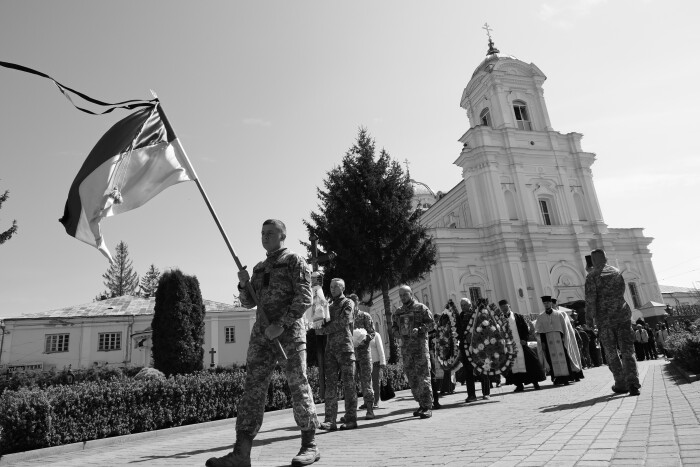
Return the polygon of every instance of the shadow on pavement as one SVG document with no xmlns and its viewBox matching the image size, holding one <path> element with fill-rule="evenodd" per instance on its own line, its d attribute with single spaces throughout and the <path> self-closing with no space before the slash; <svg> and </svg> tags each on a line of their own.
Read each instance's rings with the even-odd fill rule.
<svg viewBox="0 0 700 467">
<path fill-rule="evenodd" d="M 597 403 L 602 402 L 606 402 L 611 400 L 615 398 L 623 397 L 627 397 L 627 394 L 607 394 L 609 395 L 599 396 L 591 399 L 568 404 L 564 404 L 546 407 L 541 410 L 542 413 L 576 409 L 577 408 L 591 406 Z"/>
<path fill-rule="evenodd" d="M 664 376 L 668 377 L 674 384 L 678 386 L 682 385 L 689 384 L 688 378 L 684 375 L 681 372 L 676 365 L 679 364 L 667 361 L 662 368 Z"/>
</svg>

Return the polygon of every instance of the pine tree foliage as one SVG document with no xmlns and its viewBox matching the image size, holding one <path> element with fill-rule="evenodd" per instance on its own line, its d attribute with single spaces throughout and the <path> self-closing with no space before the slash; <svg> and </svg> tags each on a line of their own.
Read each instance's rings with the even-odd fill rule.
<svg viewBox="0 0 700 467">
<path fill-rule="evenodd" d="M 383 298 L 387 323 L 391 323 L 391 307 L 388 294 L 389 289 L 403 283 L 414 282 L 424 277 L 436 262 L 436 247 L 426 229 L 419 222 L 420 212 L 412 208 L 413 189 L 408 173 L 383 149 L 375 157 L 375 143 L 365 128 L 360 128 L 356 143 L 346 153 L 340 166 L 329 171 L 324 182 L 324 189 L 317 189 L 319 201 L 318 212 L 311 212 L 311 222 L 304 221 L 309 233 L 318 237 L 319 243 L 325 250 L 337 253 L 337 257 L 325 268 L 324 279 L 328 283 L 332 277 L 344 278 L 347 292 L 356 292 L 360 297 L 380 292 Z M 396 345 L 389 327 L 390 361 L 396 362 Z"/>
<path fill-rule="evenodd" d="M 197 277 L 183 274 L 180 270 L 172 270 L 162 274 L 156 291 L 154 315 L 151 325 L 153 332 L 152 338 L 153 344 L 152 352 L 154 367 L 167 375 L 188 373 L 203 369 L 204 348 L 203 348 L 205 329 L 204 323 L 205 309 Z"/>
<path fill-rule="evenodd" d="M 112 297 L 127 295 L 133 295 L 139 283 L 138 273 L 134 272 L 132 262 L 129 258 L 128 253 L 128 246 L 123 240 L 116 246 L 116 253 L 113 261 L 107 271 L 102 277 L 105 279 L 104 284 Z"/>
<path fill-rule="evenodd" d="M 156 292 L 160 278 L 161 273 L 155 266 L 154 264 L 151 264 L 148 270 L 145 275 L 141 278 L 140 287 L 140 295 L 146 298 L 154 296 Z"/>
<path fill-rule="evenodd" d="M 11 227 L 4 231 L 0 231 L 0 244 L 4 244 L 7 241 L 11 239 L 13 235 L 17 233 L 18 227 L 17 221 L 13 220 Z M 0 197 L 0 210 L 3 204 L 9 197 L 9 190 L 6 190 Z"/>
</svg>

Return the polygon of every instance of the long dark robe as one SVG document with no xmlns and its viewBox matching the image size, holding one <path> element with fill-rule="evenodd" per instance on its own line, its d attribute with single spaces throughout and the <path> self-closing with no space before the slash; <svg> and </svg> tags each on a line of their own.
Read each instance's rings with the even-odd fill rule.
<svg viewBox="0 0 700 467">
<path fill-rule="evenodd" d="M 514 373 L 510 370 L 506 376 L 506 385 L 525 385 L 546 380 L 545 372 L 540 363 L 538 356 L 535 351 L 526 344 L 522 346 L 526 372 L 524 373 Z M 521 314 L 514 313 L 514 317 L 518 334 L 522 340 L 526 340 L 529 333 L 529 329 L 525 319 Z"/>
</svg>

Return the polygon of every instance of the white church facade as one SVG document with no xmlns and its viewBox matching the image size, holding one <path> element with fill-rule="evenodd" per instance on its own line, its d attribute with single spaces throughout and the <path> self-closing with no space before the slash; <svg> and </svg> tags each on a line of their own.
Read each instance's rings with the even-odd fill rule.
<svg viewBox="0 0 700 467">
<path fill-rule="evenodd" d="M 461 136 L 462 150 L 454 163 L 462 169 L 463 178 L 448 192 L 435 194 L 425 184 L 414 182 L 415 207 L 424 210 L 420 221 L 428 228 L 438 248 L 437 263 L 425 279 L 411 285 L 419 300 L 438 313 L 450 299 L 487 297 L 491 302 L 506 298 L 517 312 L 534 315 L 542 310 L 540 296 L 549 294 L 563 304 L 584 300 L 585 258 L 593 248 L 604 248 L 611 264 L 621 269 L 628 285 L 626 300 L 636 310 L 648 302 L 662 300 L 649 249 L 652 238 L 645 237 L 641 228 L 610 228 L 604 221 L 594 186 L 592 168 L 596 155 L 582 150 L 580 133 L 563 134 L 555 130 L 550 122 L 542 87 L 546 77 L 537 66 L 499 53 L 490 40 L 487 57 L 475 70 L 462 95 L 460 103 L 468 115 L 469 129 Z M 380 299 L 372 305 L 372 316 L 381 315 L 382 304 Z M 397 288 L 391 291 L 392 305 L 400 306 Z"/>
</svg>

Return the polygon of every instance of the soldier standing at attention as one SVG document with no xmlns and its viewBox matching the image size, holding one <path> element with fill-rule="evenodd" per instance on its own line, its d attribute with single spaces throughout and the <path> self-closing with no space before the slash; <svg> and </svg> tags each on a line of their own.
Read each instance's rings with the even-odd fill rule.
<svg viewBox="0 0 700 467">
<path fill-rule="evenodd" d="M 375 396 L 372 385 L 372 360 L 369 345 L 375 334 L 372 317 L 369 314 L 359 309 L 359 299 L 357 295 L 352 294 L 348 297 L 354 302 L 353 323 L 353 329 L 364 329 L 367 334 L 364 341 L 355 350 L 356 361 L 357 367 L 356 367 L 360 382 L 360 386 L 363 394 L 364 405 L 359 408 L 366 408 L 367 411 L 365 419 L 370 420 L 375 418 L 373 408 L 374 406 Z"/>
<path fill-rule="evenodd" d="M 337 429 L 336 421 L 338 408 L 338 397 L 337 393 L 338 379 L 338 370 L 340 369 L 345 397 L 345 412 L 344 423 L 340 428 L 344 430 L 357 428 L 357 395 L 355 383 L 355 357 L 352 336 L 352 326 L 351 322 L 354 305 L 352 301 L 344 296 L 345 283 L 342 279 L 333 278 L 330 285 L 332 300 L 329 307 L 330 321 L 324 324 L 321 328 L 316 330 L 317 335 L 327 335 L 325 351 L 325 417 L 324 422 L 320 425 L 320 429 L 333 431 Z"/>
<path fill-rule="evenodd" d="M 301 318 L 312 303 L 309 268 L 303 258 L 285 248 L 286 226 L 281 220 L 269 219 L 263 223 L 261 237 L 268 258 L 254 266 L 252 279 L 246 270 L 238 271 L 240 300 L 243 307 L 252 308 L 256 305 L 247 288 L 249 280 L 259 300 L 255 323 L 251 332 L 246 361 L 247 368 L 244 393 L 238 405 L 238 415 L 236 421 L 236 439 L 233 452 L 219 458 L 210 458 L 206 463 L 206 467 L 247 467 L 251 465 L 250 455 L 253 441 L 262 424 L 267 392 L 275 365 L 278 361 L 284 368 L 288 384 L 292 394 L 294 419 L 301 432 L 301 450 L 292 460 L 292 466 L 309 465 L 320 459 L 320 453 L 315 441 L 315 433 L 318 423 L 315 406 L 306 371 L 306 337 Z M 277 337 L 287 356 L 286 360 L 279 354 L 274 341 Z"/>
<path fill-rule="evenodd" d="M 411 288 L 403 284 L 399 289 L 400 299 L 403 305 L 397 309 L 392 317 L 392 327 L 393 333 L 401 338 L 402 342 L 401 349 L 404 371 L 407 375 L 414 399 L 419 403 L 419 408 L 412 414 L 423 419 L 432 417 L 432 407 L 433 401 L 430 374 L 430 360 L 428 342 L 428 334 L 434 326 L 432 314 L 427 306 L 415 300 Z"/>
<path fill-rule="evenodd" d="M 613 393 L 624 393 L 628 392 L 632 395 L 639 395 L 640 385 L 636 363 L 634 356 L 634 334 L 631 330 L 631 309 L 624 299 L 625 283 L 622 275 L 618 269 L 607 264 L 607 259 L 605 253 L 601 248 L 592 251 L 593 270 L 587 275 L 585 283 L 586 313 L 586 323 L 592 328 L 597 323 L 600 339 L 603 346 L 610 370 L 614 377 Z"/>
</svg>

